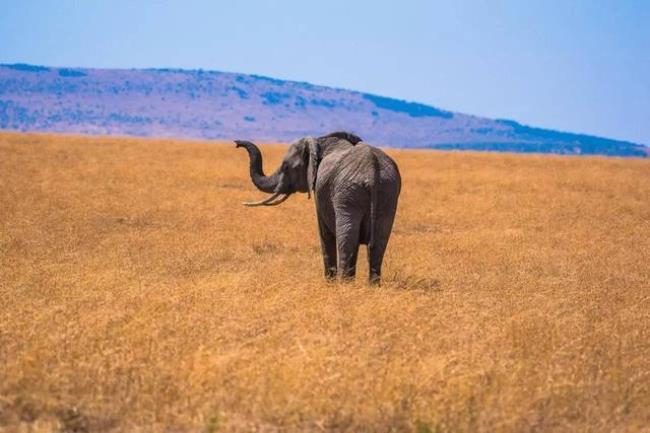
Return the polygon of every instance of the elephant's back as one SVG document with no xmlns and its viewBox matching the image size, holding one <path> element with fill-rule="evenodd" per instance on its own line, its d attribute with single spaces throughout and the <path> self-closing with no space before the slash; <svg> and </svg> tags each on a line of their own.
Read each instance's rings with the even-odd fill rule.
<svg viewBox="0 0 650 433">
<path fill-rule="evenodd" d="M 380 149 L 363 143 L 358 144 L 330 154 L 322 161 L 318 171 L 317 189 L 327 196 L 333 197 L 340 192 L 344 195 L 353 196 L 361 202 L 365 202 L 365 196 L 370 197 L 370 192 L 374 187 L 378 187 L 380 198 L 392 201 L 399 194 L 401 187 L 401 179 L 397 165 L 393 159 Z"/>
<path fill-rule="evenodd" d="M 373 160 L 373 155 L 370 146 L 360 144 L 356 146 L 350 146 L 328 155 L 322 160 L 319 170 L 318 176 L 323 178 L 323 180 L 329 179 L 348 184 L 368 184 L 373 178 L 374 167 Z"/>
</svg>

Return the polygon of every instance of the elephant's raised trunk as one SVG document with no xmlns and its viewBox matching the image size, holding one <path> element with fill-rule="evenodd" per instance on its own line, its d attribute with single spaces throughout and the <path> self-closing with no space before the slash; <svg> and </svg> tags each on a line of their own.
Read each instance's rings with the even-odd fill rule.
<svg viewBox="0 0 650 433">
<path fill-rule="evenodd" d="M 280 170 L 278 170 L 270 176 L 265 176 L 263 170 L 263 162 L 261 152 L 255 144 L 249 141 L 235 140 L 236 147 L 244 147 L 248 152 L 250 160 L 250 174 L 252 181 L 257 188 L 262 191 L 268 193 L 276 193 L 280 179 Z"/>
</svg>

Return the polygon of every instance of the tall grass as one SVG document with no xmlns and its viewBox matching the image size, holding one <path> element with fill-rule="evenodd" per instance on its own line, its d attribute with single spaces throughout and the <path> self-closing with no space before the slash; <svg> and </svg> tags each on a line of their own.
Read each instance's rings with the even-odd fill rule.
<svg viewBox="0 0 650 433">
<path fill-rule="evenodd" d="M 341 285 L 324 283 L 313 203 L 300 195 L 275 208 L 242 208 L 240 201 L 261 197 L 247 178 L 247 156 L 231 144 L 19 134 L 0 134 L 0 431 L 328 431 L 391 432 L 648 431 L 650 416 L 650 161 L 639 160 L 409 151 L 390 151 L 402 170 L 403 191 L 384 267 L 384 282 L 380 288 L 366 286 L 365 250 L 359 260 L 359 282 Z M 279 161 L 286 147 L 263 146 L 267 169 Z"/>
</svg>

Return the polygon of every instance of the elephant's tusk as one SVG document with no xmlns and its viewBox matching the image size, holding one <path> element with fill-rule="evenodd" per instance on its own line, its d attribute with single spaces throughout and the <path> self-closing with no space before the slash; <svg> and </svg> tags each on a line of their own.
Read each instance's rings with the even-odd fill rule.
<svg viewBox="0 0 650 433">
<path fill-rule="evenodd" d="M 262 200 L 255 202 L 244 202 L 242 203 L 246 206 L 256 206 L 267 205 L 278 197 L 281 194 L 278 192 L 272 195 L 272 196 Z"/>
<path fill-rule="evenodd" d="M 269 198 L 255 202 L 243 202 L 243 205 L 251 207 L 254 206 L 273 206 L 278 205 L 284 201 L 289 197 L 289 194 L 285 194 L 282 198 L 274 202 L 273 201 L 282 193 L 277 192 Z"/>
<path fill-rule="evenodd" d="M 267 206 L 275 206 L 280 204 L 286 200 L 287 200 L 290 195 L 291 194 L 285 194 L 283 197 L 276 201 L 275 201 L 272 203 L 267 204 Z"/>
</svg>

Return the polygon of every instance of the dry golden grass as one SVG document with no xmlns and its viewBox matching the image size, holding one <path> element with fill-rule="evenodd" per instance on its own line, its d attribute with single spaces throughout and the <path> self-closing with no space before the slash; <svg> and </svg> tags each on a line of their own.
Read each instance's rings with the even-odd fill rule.
<svg viewBox="0 0 650 433">
<path fill-rule="evenodd" d="M 243 208 L 241 200 L 261 197 L 247 178 L 247 156 L 230 144 L 38 135 L 0 134 L 0 431 L 336 431 L 383 432 L 650 431 L 650 161 L 641 160 L 405 151 L 391 151 L 402 171 L 403 189 L 396 223 L 384 266 L 384 284 L 378 288 L 366 286 L 365 249 L 360 257 L 359 282 L 345 285 L 324 283 L 312 201 L 301 195 L 276 208 Z M 269 169 L 282 157 L 284 146 L 264 146 Z"/>
</svg>

